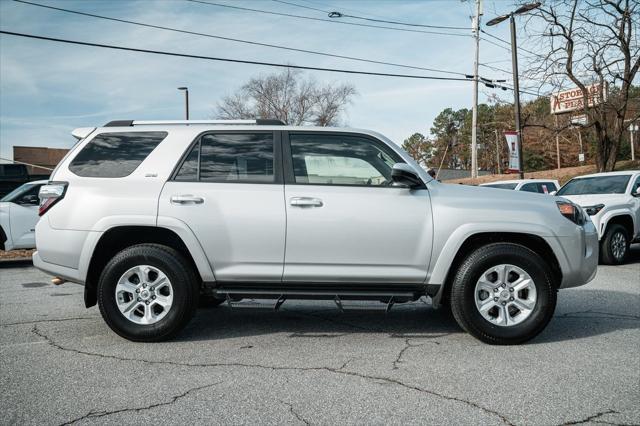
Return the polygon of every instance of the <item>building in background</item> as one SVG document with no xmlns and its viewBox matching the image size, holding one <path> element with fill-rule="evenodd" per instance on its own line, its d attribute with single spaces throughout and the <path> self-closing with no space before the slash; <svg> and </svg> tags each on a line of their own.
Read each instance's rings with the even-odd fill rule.
<svg viewBox="0 0 640 426">
<path fill-rule="evenodd" d="M 67 149 L 40 147 L 14 146 L 13 149 L 13 157 L 14 161 L 36 165 L 44 167 L 44 168 L 28 166 L 27 168 L 29 175 L 49 175 L 51 171 L 62 159 L 68 151 Z"/>
</svg>

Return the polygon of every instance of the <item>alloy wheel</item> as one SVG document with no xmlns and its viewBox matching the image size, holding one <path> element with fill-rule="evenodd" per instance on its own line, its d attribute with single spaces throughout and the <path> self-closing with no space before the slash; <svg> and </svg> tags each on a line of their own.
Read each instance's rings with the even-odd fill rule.
<svg viewBox="0 0 640 426">
<path fill-rule="evenodd" d="M 474 291 L 474 295 L 476 307 L 480 313 L 487 321 L 499 326 L 507 327 L 519 324 L 528 318 L 534 310 L 537 299 L 537 294 L 534 282 L 530 275 L 520 267 L 509 264 L 500 264 L 485 271 L 477 281 Z"/>
<path fill-rule="evenodd" d="M 123 316 L 133 323 L 144 325 L 154 324 L 166 316 L 171 308 L 173 301 L 173 289 L 167 276 L 158 268 L 148 265 L 138 265 L 127 270 L 119 279 L 115 289 L 115 297 L 118 308 Z"/>
</svg>

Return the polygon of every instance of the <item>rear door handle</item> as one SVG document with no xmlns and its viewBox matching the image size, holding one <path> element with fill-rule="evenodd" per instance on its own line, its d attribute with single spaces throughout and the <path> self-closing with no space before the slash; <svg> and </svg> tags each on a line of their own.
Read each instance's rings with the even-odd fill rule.
<svg viewBox="0 0 640 426">
<path fill-rule="evenodd" d="M 309 197 L 294 197 L 290 199 L 290 205 L 298 207 L 322 207 L 323 203 L 321 199 Z"/>
<path fill-rule="evenodd" d="M 173 204 L 185 205 L 186 204 L 200 204 L 204 203 L 204 198 L 196 196 L 190 195 L 175 195 L 170 197 L 170 202 Z"/>
</svg>

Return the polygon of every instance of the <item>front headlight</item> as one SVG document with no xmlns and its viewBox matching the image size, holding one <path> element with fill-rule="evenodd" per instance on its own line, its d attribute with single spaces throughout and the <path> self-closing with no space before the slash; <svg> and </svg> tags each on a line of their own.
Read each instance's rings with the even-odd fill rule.
<svg viewBox="0 0 640 426">
<path fill-rule="evenodd" d="M 593 216 L 598 214 L 605 206 L 604 204 L 599 204 L 597 205 L 584 207 L 584 209 L 589 216 Z"/>
<path fill-rule="evenodd" d="M 573 222 L 578 225 L 583 225 L 585 222 L 585 218 L 583 214 L 582 209 L 578 206 L 570 202 L 566 201 L 556 201 L 559 210 L 562 215 Z"/>
</svg>

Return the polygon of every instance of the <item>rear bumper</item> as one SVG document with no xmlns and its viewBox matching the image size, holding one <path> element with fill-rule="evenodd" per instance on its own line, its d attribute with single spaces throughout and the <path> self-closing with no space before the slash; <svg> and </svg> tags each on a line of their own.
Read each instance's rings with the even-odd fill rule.
<svg viewBox="0 0 640 426">
<path fill-rule="evenodd" d="M 548 238 L 546 239 L 556 254 L 563 276 L 560 288 L 567 288 L 579 286 L 586 284 L 595 278 L 597 271 L 599 252 L 599 240 L 597 230 L 592 222 L 588 221 L 583 227 L 576 227 L 575 236 Z"/>
<path fill-rule="evenodd" d="M 37 250 L 32 256 L 33 264 L 36 268 L 46 273 L 59 277 L 63 278 L 68 281 L 77 283 L 82 284 L 84 283 L 84 277 L 81 277 L 78 269 L 71 268 L 44 261 Z"/>
</svg>

